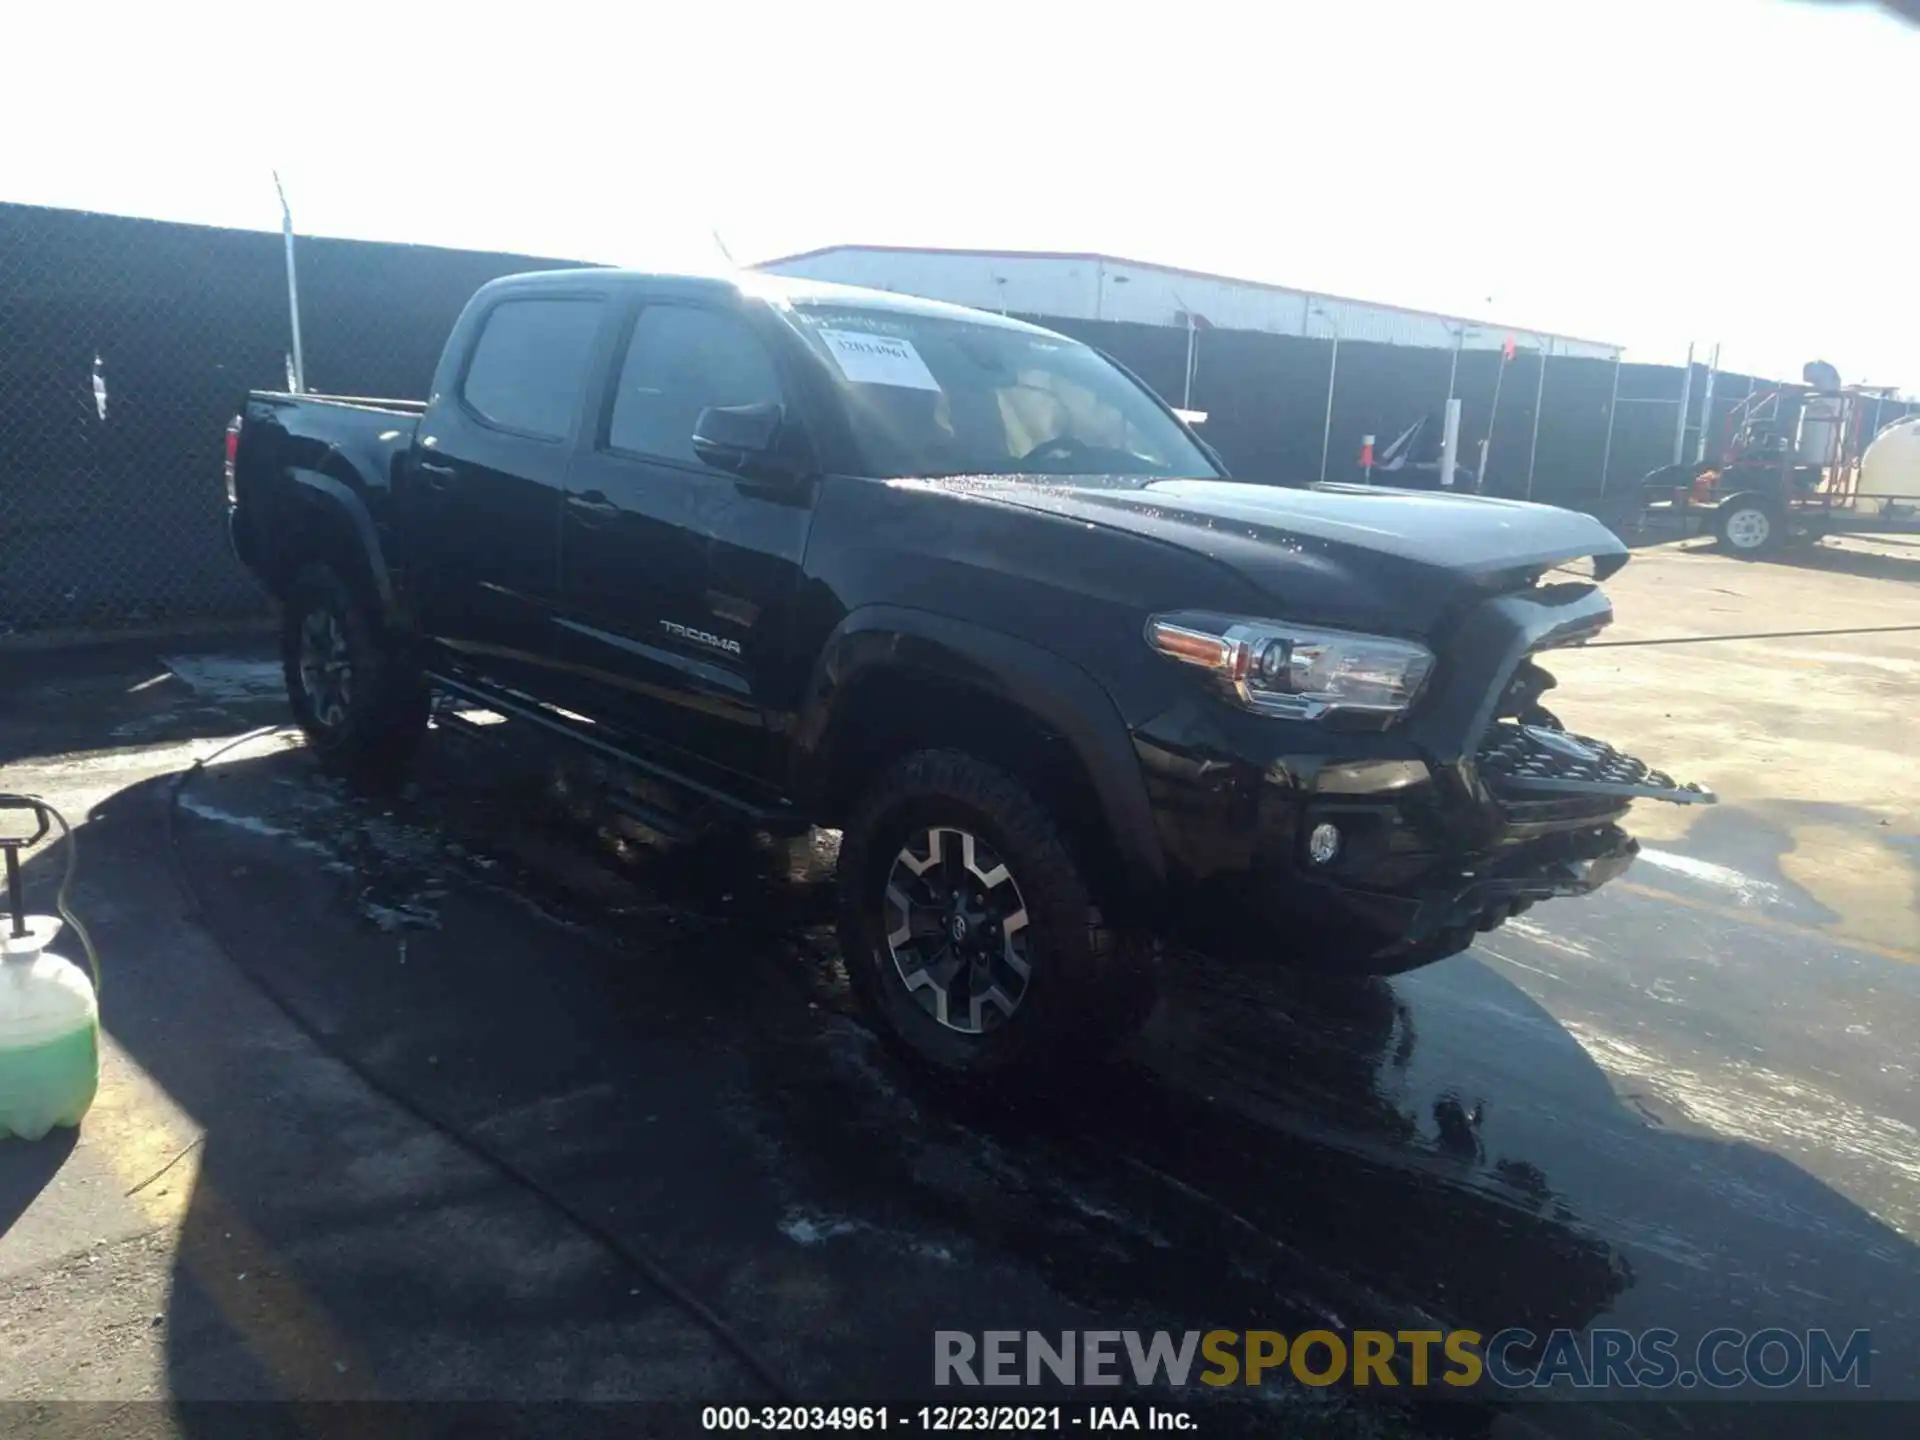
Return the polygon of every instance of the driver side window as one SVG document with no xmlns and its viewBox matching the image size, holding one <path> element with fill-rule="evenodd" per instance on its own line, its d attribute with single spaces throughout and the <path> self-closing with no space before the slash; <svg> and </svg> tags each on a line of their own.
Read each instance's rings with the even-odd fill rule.
<svg viewBox="0 0 1920 1440">
<path fill-rule="evenodd" d="M 606 436 L 608 449 L 705 469 L 692 449 L 691 439 L 699 413 L 706 407 L 782 402 L 782 394 L 772 359 L 741 319 L 718 311 L 687 305 L 648 305 L 637 318 L 618 380 Z"/>
</svg>

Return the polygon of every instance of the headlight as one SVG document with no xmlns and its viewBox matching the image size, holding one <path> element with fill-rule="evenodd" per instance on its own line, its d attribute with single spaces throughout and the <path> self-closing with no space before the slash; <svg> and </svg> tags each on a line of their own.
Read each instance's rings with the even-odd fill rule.
<svg viewBox="0 0 1920 1440">
<path fill-rule="evenodd" d="M 1335 712 L 1394 718 L 1412 705 L 1434 663 L 1432 652 L 1415 641 L 1298 626 L 1286 622 L 1183 613 L 1152 617 L 1146 628 L 1147 642 L 1162 654 L 1214 673 L 1229 696 L 1252 711 L 1291 718 L 1314 719 Z"/>
</svg>

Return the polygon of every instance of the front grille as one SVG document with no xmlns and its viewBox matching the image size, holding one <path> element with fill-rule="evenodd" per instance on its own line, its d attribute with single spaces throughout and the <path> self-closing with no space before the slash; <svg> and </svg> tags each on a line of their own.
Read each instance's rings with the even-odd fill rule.
<svg viewBox="0 0 1920 1440">
<path fill-rule="evenodd" d="M 1712 803 L 1713 793 L 1694 783 L 1684 784 L 1601 741 L 1541 726 L 1500 719 L 1490 727 L 1476 755 L 1481 777 L 1497 795 L 1510 793 L 1529 797 L 1547 794 L 1652 798 L 1681 803 Z"/>
</svg>

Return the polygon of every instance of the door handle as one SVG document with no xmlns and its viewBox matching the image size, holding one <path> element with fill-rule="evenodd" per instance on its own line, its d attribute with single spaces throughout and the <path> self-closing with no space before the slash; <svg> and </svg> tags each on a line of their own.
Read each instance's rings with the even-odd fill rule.
<svg viewBox="0 0 1920 1440">
<path fill-rule="evenodd" d="M 454 466 L 437 462 L 422 460 L 416 463 L 418 470 L 427 477 L 426 482 L 432 489 L 445 490 L 456 476 L 457 472 Z"/>
<path fill-rule="evenodd" d="M 568 496 L 568 504 L 575 510 L 603 521 L 617 518 L 620 508 L 601 490 L 595 489 Z"/>
</svg>

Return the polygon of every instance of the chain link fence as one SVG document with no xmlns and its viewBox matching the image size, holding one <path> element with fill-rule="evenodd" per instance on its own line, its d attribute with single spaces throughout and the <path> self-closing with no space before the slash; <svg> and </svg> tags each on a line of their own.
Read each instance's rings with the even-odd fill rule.
<svg viewBox="0 0 1920 1440">
<path fill-rule="evenodd" d="M 1201 430 L 1237 475 L 1283 482 L 1363 481 L 1362 441 L 1372 435 L 1377 452 L 1423 417 L 1434 445 L 1447 399 L 1461 400 L 1458 461 L 1479 473 L 1482 493 L 1586 510 L 1620 527 L 1637 511 L 1640 480 L 1660 467 L 1697 458 L 1704 415 L 1707 458 L 1717 456 L 1730 438 L 1735 408 L 1777 382 L 1720 371 L 1708 385 L 1708 367 L 1651 365 L 1552 354 L 1550 342 L 1520 334 L 1511 357 L 1496 349 L 1449 350 L 1360 341 L 1334 340 L 1208 329 L 1191 340 L 1183 330 L 1138 324 L 1029 316 L 1035 322 L 1073 334 L 1120 360 L 1164 396 L 1190 396 L 1189 408 L 1207 415 Z M 1890 399 L 1869 405 L 1870 434 L 1920 408 Z"/>
<path fill-rule="evenodd" d="M 286 389 L 291 339 L 280 236 L 0 204 L 0 637 L 39 630 L 99 630 L 261 614 L 264 601 L 228 549 L 221 475 L 224 428 L 249 388 Z M 1703 370 L 1555 356 L 1523 337 L 1513 356 L 1210 329 L 1192 338 L 1180 328 L 1031 317 L 1102 347 L 1160 392 L 1209 415 L 1202 431 L 1239 475 L 1278 481 L 1359 480 L 1362 436 L 1382 446 L 1425 415 L 1435 424 L 1449 394 L 1462 400 L 1460 462 L 1483 471 L 1483 491 L 1592 510 L 1617 523 L 1634 506 L 1640 477 L 1697 449 L 1703 417 L 1713 453 L 1733 404 L 1767 382 L 1720 374 L 1709 397 Z M 302 237 L 297 243 L 307 388 L 326 394 L 425 396 L 443 339 L 472 292 L 499 275 L 574 263 L 533 257 Z M 1889 423 L 1915 408 L 1889 401 L 1878 423 Z"/>
<path fill-rule="evenodd" d="M 282 239 L 278 236 L 0 204 L 0 635 L 49 630 L 104 630 L 260 614 L 265 603 L 227 546 L 222 472 L 224 429 L 249 388 L 287 388 L 290 340 Z M 549 259 L 305 238 L 298 241 L 307 387 L 347 394 L 424 396 L 445 334 L 473 290 L 498 275 L 567 263 Z"/>
</svg>

